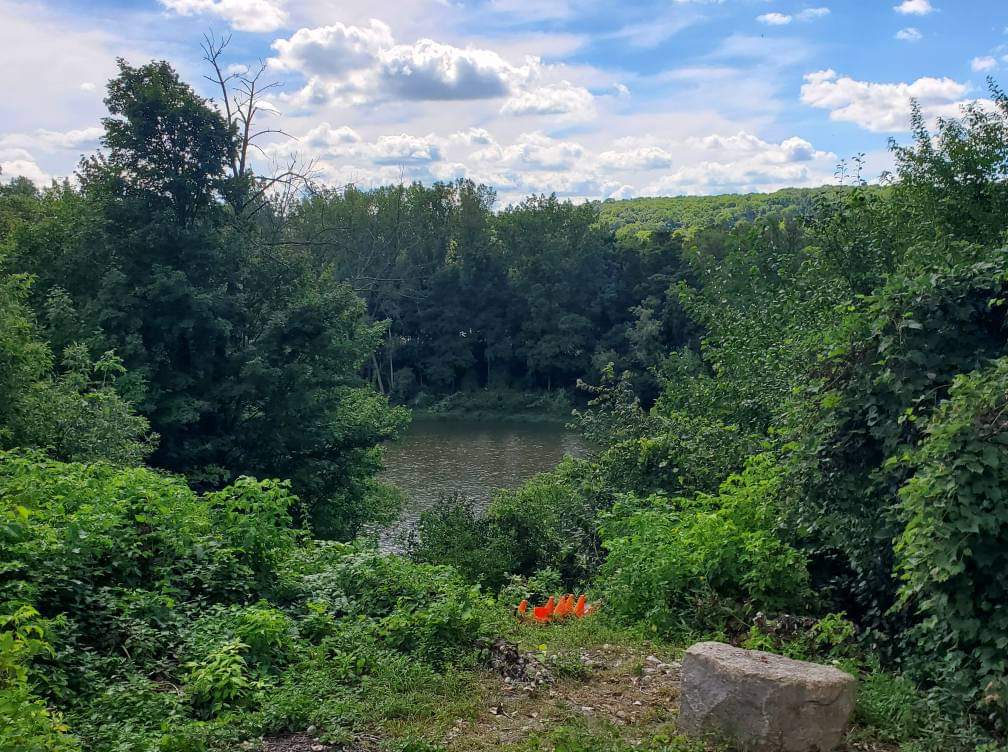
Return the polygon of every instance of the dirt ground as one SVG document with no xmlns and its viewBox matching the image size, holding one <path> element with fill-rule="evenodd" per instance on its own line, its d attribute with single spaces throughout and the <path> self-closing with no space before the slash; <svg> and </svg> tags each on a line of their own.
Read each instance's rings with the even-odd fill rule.
<svg viewBox="0 0 1008 752">
<path fill-rule="evenodd" d="M 667 728 L 675 718 L 679 677 L 679 664 L 671 660 L 618 646 L 604 645 L 580 651 L 583 677 L 557 678 L 551 683 L 530 688 L 515 681 L 496 679 L 500 688 L 485 711 L 474 719 L 459 719 L 442 742 L 449 750 L 461 752 L 496 749 L 521 742 L 575 720 L 582 720 L 586 726 L 604 725 L 616 730 L 621 738 L 629 742 L 642 741 Z"/>
</svg>

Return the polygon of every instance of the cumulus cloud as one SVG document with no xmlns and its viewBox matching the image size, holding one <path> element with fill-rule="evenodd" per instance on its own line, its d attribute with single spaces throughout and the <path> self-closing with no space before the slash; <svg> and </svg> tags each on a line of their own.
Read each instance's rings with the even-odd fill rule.
<svg viewBox="0 0 1008 752">
<path fill-rule="evenodd" d="M 916 27 L 907 27 L 896 32 L 895 36 L 896 40 L 912 42 L 919 41 L 923 35 Z"/>
<path fill-rule="evenodd" d="M 831 69 L 806 74 L 800 96 L 804 103 L 817 108 L 829 110 L 831 120 L 854 123 L 868 130 L 878 132 L 895 132 L 907 130 L 911 115 L 911 100 L 916 100 L 928 116 L 956 116 L 969 87 L 950 78 L 922 77 L 911 83 L 882 83 L 859 81 L 846 76 L 841 77 Z"/>
<path fill-rule="evenodd" d="M 326 180 L 334 184 L 354 183 L 365 187 L 404 180 L 452 180 L 463 177 L 494 186 L 503 203 L 519 200 L 530 193 L 553 193 L 575 199 L 599 199 L 661 193 L 703 193 L 745 190 L 768 190 L 787 185 L 819 185 L 830 181 L 837 156 L 797 136 L 771 142 L 747 131 L 670 139 L 647 135 L 621 138 L 593 146 L 578 139 L 556 137 L 538 130 L 524 132 L 511 139 L 499 139 L 486 129 L 473 127 L 443 135 L 388 134 L 367 136 L 352 128 L 323 123 L 304 133 L 298 141 Z"/>
<path fill-rule="evenodd" d="M 927 15 L 935 11 L 929 0 L 904 0 L 898 5 L 894 6 L 894 10 L 898 13 L 905 15 Z"/>
<path fill-rule="evenodd" d="M 347 126 L 334 127 L 324 122 L 308 131 L 298 139 L 298 146 L 308 157 L 323 159 L 340 159 L 376 165 L 414 165 L 441 160 L 443 140 L 432 134 L 424 136 L 415 136 L 404 133 L 384 135 L 373 141 L 366 140 L 355 130 Z M 263 147 L 267 157 L 282 158 L 292 150 L 289 142 L 276 142 Z"/>
<path fill-rule="evenodd" d="M 381 52 L 379 62 L 380 78 L 389 91 L 403 99 L 431 100 L 472 99 L 493 98 L 506 95 L 515 84 L 530 77 L 530 66 L 513 67 L 494 51 L 482 49 L 460 48 L 423 39 L 412 45 L 398 45 Z"/>
<path fill-rule="evenodd" d="M 562 81 L 558 84 L 546 86 L 520 92 L 508 99 L 501 109 L 502 114 L 523 115 L 561 115 L 576 119 L 587 119 L 595 115 L 594 97 L 587 89 L 574 85 L 567 81 Z"/>
<path fill-rule="evenodd" d="M 10 149 L 0 148 L 0 181 L 6 181 L 16 177 L 25 177 L 40 186 L 47 185 L 53 177 L 44 171 L 29 152 L 23 149 Z"/>
<path fill-rule="evenodd" d="M 991 56 L 983 56 L 981 57 L 974 57 L 971 62 L 971 69 L 976 72 L 983 72 L 990 71 L 996 68 L 998 64 L 996 59 Z"/>
<path fill-rule="evenodd" d="M 489 163 L 535 170 L 559 170 L 571 168 L 585 155 L 586 151 L 582 145 L 575 142 L 559 140 L 540 132 L 522 133 L 513 144 L 505 146 L 494 144 L 472 153 L 469 157 L 476 162 Z"/>
<path fill-rule="evenodd" d="M 30 133 L 11 133 L 0 135 L 0 147 L 28 149 L 39 149 L 46 151 L 77 149 L 84 147 L 95 146 L 105 131 L 100 125 L 86 128 L 66 131 L 56 131 L 44 129 L 39 129 Z"/>
<path fill-rule="evenodd" d="M 288 38 L 275 40 L 272 46 L 276 55 L 268 62 L 276 70 L 297 72 L 306 78 L 305 86 L 285 100 L 298 108 L 309 109 L 329 104 L 360 104 L 384 100 L 429 101 L 507 98 L 501 112 L 516 115 L 559 115 L 572 118 L 585 118 L 594 114 L 593 96 L 588 90 L 564 80 L 553 82 L 543 80 L 549 69 L 538 57 L 527 57 L 520 65 L 510 62 L 493 50 L 475 47 L 460 47 L 423 38 L 411 44 L 397 43 L 387 25 L 373 18 L 366 27 L 340 23 L 321 27 L 300 29 Z"/>
<path fill-rule="evenodd" d="M 159 0 L 160 4 L 170 11 L 183 16 L 204 15 L 213 15 L 221 18 L 236 30 L 252 32 L 264 32 L 273 31 L 283 26 L 287 21 L 288 15 L 280 0 Z"/>
</svg>

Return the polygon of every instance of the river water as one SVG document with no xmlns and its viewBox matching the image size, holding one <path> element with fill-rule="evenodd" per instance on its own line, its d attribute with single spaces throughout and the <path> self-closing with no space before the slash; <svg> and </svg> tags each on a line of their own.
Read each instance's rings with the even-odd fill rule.
<svg viewBox="0 0 1008 752">
<path fill-rule="evenodd" d="M 589 451 L 580 435 L 567 431 L 561 424 L 453 419 L 415 419 L 405 436 L 387 446 L 383 479 L 396 485 L 405 492 L 406 499 L 401 516 L 381 537 L 384 547 L 398 548 L 397 541 L 414 528 L 422 511 L 433 505 L 441 494 L 461 493 L 473 499 L 478 509 L 485 509 L 495 489 L 516 487 L 531 476 L 551 469 L 566 455 L 583 458 Z"/>
</svg>

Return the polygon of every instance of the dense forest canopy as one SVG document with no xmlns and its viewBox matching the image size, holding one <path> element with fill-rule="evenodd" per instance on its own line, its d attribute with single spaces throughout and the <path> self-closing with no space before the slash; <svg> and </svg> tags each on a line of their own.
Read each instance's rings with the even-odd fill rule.
<svg viewBox="0 0 1008 752">
<path fill-rule="evenodd" d="M 541 195 L 501 209 L 491 189 L 471 182 L 327 188 L 257 175 L 240 156 L 249 148 L 234 118 L 197 94 L 163 61 L 135 67 L 123 61 L 108 88 L 103 150 L 82 160 L 76 180 L 40 189 L 22 178 L 0 186 L 0 746 L 20 750 L 232 750 L 266 734 L 312 728 L 337 744 L 379 728 L 389 749 L 436 750 L 463 696 L 472 696 L 488 639 L 520 630 L 509 609 L 520 599 L 585 589 L 602 602 L 605 633 L 680 645 L 705 636 L 844 665 L 864 678 L 857 728 L 908 749 L 998 749 L 1008 728 L 1008 599 L 1003 576 L 1008 560 L 1008 99 L 991 84 L 992 107 L 971 106 L 930 130 L 918 111 L 912 144 L 893 147 L 897 170 L 884 187 L 856 185 L 762 195 L 576 204 Z M 509 391 L 568 395 L 578 407 L 572 418 L 597 451 L 497 495 L 485 515 L 453 497 L 423 517 L 406 557 L 382 554 L 358 534 L 393 514 L 400 496 L 378 480 L 383 443 L 402 432 L 410 411 L 456 392 L 498 397 Z M 653 750 L 689 749 L 666 737 Z M 770 624 L 808 624 L 802 634 Z"/>
</svg>

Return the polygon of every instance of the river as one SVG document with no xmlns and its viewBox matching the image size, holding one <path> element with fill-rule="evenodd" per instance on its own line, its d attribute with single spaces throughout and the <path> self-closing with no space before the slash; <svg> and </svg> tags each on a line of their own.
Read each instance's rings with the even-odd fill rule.
<svg viewBox="0 0 1008 752">
<path fill-rule="evenodd" d="M 396 485 L 405 492 L 406 500 L 400 518 L 382 536 L 383 546 L 397 548 L 396 541 L 415 527 L 420 514 L 434 504 L 441 494 L 460 492 L 473 499 L 478 510 L 486 507 L 495 489 L 516 487 L 533 475 L 552 469 L 565 455 L 584 457 L 588 448 L 580 435 L 567 431 L 561 424 L 510 422 L 502 420 L 415 419 L 405 435 L 387 446 L 383 479 Z"/>
</svg>

